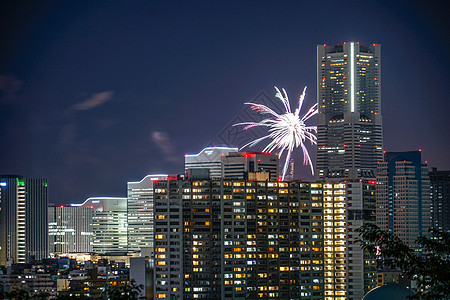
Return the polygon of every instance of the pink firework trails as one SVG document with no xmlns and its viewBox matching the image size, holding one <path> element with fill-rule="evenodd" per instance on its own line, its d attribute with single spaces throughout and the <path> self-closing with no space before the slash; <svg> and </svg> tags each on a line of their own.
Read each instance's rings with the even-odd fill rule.
<svg viewBox="0 0 450 300">
<path fill-rule="evenodd" d="M 247 122 L 235 124 L 234 126 L 245 125 L 244 130 L 250 129 L 254 127 L 261 126 L 267 127 L 268 135 L 259 138 L 241 147 L 242 149 L 248 146 L 252 147 L 266 139 L 271 139 L 271 142 L 264 148 L 263 152 L 272 152 L 276 149 L 279 149 L 279 157 L 281 157 L 285 151 L 287 153 L 284 165 L 281 179 L 283 180 L 288 169 L 290 159 L 294 148 L 301 147 L 303 154 L 303 165 L 310 165 L 311 172 L 314 176 L 314 170 L 310 156 L 304 142 L 308 139 L 312 144 L 316 144 L 317 138 L 315 134 L 317 131 L 317 126 L 306 126 L 305 122 L 310 118 L 317 113 L 317 104 L 313 105 L 302 117 L 299 116 L 305 96 L 306 86 L 299 98 L 298 107 L 292 114 L 288 96 L 284 88 L 280 91 L 275 85 L 276 94 L 275 96 L 283 103 L 285 110 L 284 114 L 279 114 L 265 105 L 252 103 L 244 103 L 252 106 L 252 110 L 256 111 L 263 115 L 268 113 L 270 117 L 259 122 Z"/>
</svg>

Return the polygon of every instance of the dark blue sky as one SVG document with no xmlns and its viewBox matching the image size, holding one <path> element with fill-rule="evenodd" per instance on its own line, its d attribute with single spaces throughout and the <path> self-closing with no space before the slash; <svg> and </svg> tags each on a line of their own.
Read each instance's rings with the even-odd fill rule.
<svg viewBox="0 0 450 300">
<path fill-rule="evenodd" d="M 312 105 L 316 100 L 316 44 L 336 44 L 352 40 L 363 44 L 382 43 L 382 107 L 385 149 L 389 151 L 423 150 L 423 159 L 440 169 L 450 169 L 449 101 L 450 61 L 448 54 L 450 26 L 444 5 L 436 1 L 133 1 L 40 1 L 30 6 L 29 1 L 8 1 L 0 7 L 0 36 L 2 45 L 0 59 L 0 174 L 20 174 L 30 177 L 49 177 L 50 202 L 59 203 L 81 202 L 90 196 L 125 196 L 126 182 L 137 180 L 150 173 L 182 173 L 184 153 L 195 153 L 213 141 L 221 140 L 230 123 L 241 114 L 246 101 L 257 99 L 261 91 L 273 98 L 273 85 L 286 88 L 292 99 L 296 99 L 305 85 L 309 87 L 305 103 Z M 298 171 L 297 177 L 308 178 L 308 166 Z M 297 154 L 298 167 L 302 157 Z"/>
</svg>

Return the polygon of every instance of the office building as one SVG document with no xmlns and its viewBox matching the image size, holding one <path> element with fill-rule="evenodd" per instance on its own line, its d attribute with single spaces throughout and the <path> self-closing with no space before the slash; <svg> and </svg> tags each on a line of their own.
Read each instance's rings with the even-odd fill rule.
<svg viewBox="0 0 450 300">
<path fill-rule="evenodd" d="M 43 178 L 25 178 L 21 176 L 11 175 L 0 176 L 0 264 L 5 265 L 7 260 L 11 259 L 16 263 L 23 263 L 41 259 L 48 257 L 48 227 L 47 210 L 48 204 L 47 179 Z"/>
<path fill-rule="evenodd" d="M 48 217 L 47 213 L 48 205 L 48 183 L 46 178 L 25 178 L 25 190 L 26 196 L 25 209 L 26 223 L 25 221 L 26 231 L 26 261 L 29 262 L 35 260 L 40 260 L 48 257 Z"/>
<path fill-rule="evenodd" d="M 49 253 L 59 255 L 65 255 L 73 253 L 91 253 L 93 250 L 93 230 L 92 226 L 93 216 L 93 210 L 91 207 L 62 205 L 48 207 L 48 217 L 49 221 L 48 225 L 49 235 Z"/>
<path fill-rule="evenodd" d="M 382 161 L 383 142 L 382 137 L 381 98 L 381 46 L 376 44 L 364 46 L 356 42 L 350 42 L 335 46 L 317 45 L 317 85 L 318 117 L 316 178 L 337 181 L 347 179 L 375 179 L 378 161 Z"/>
<path fill-rule="evenodd" d="M 26 200 L 25 193 L 25 183 L 23 177 L 11 175 L 12 176 L 1 176 L 0 181 L 1 188 L 0 193 L 1 200 L 0 237 L 0 265 L 6 265 L 7 260 L 11 258 L 16 263 L 25 263 L 26 255 L 25 234 L 26 230 L 25 223 L 25 204 Z"/>
<path fill-rule="evenodd" d="M 429 174 L 431 184 L 432 204 L 431 211 L 432 209 L 432 226 L 440 230 L 450 233 L 450 171 L 439 171 L 435 168 L 432 168 L 432 170 Z"/>
<path fill-rule="evenodd" d="M 388 231 L 398 236 L 401 240 L 413 247 L 418 236 L 427 235 L 431 224 L 431 195 L 430 182 L 427 165 L 421 161 L 421 151 L 410 151 L 408 152 L 387 152 L 383 161 L 379 163 L 377 179 L 376 198 L 376 224 L 383 230 Z"/>
<path fill-rule="evenodd" d="M 278 155 L 276 154 L 257 152 L 231 152 L 222 157 L 222 178 L 227 179 L 247 179 L 249 173 L 260 172 L 268 172 L 271 181 L 275 181 L 278 179 L 279 169 L 279 162 Z"/>
<path fill-rule="evenodd" d="M 209 169 L 211 179 L 218 179 L 222 178 L 222 156 L 226 156 L 229 152 L 238 152 L 238 148 L 222 147 L 208 147 L 203 149 L 200 153 L 196 154 L 185 154 L 185 170 L 192 169 Z"/>
<path fill-rule="evenodd" d="M 153 182 L 157 180 L 167 180 L 167 175 L 147 175 L 140 182 L 127 182 L 127 194 L 128 242 L 128 252 L 140 252 L 142 256 L 149 256 L 153 259 L 153 244 L 154 238 L 153 219 L 154 215 L 153 204 Z"/>
<path fill-rule="evenodd" d="M 93 241 L 92 249 L 94 254 L 105 255 L 115 255 L 126 254 L 128 248 L 127 245 L 127 198 L 113 197 L 91 197 L 81 204 L 71 204 L 75 207 L 85 207 L 93 209 L 92 215 Z"/>
</svg>

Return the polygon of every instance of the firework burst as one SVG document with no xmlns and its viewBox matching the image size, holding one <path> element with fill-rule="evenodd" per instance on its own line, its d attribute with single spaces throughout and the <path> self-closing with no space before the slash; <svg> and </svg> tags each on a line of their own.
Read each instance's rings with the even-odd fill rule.
<svg viewBox="0 0 450 300">
<path fill-rule="evenodd" d="M 299 98 L 298 107 L 292 113 L 288 96 L 284 88 L 280 91 L 275 85 L 276 94 L 275 97 L 279 99 L 283 104 L 285 111 L 280 115 L 265 105 L 252 103 L 244 103 L 251 106 L 251 109 L 263 115 L 269 114 L 271 116 L 259 122 L 247 122 L 236 124 L 233 126 L 245 125 L 244 130 L 250 129 L 254 127 L 267 127 L 268 134 L 260 138 L 256 139 L 240 148 L 242 149 L 248 146 L 252 147 L 266 139 L 271 139 L 268 145 L 264 148 L 263 152 L 272 152 L 276 149 L 279 149 L 279 158 L 286 152 L 286 157 L 282 173 L 282 181 L 288 169 L 290 159 L 295 148 L 301 147 L 303 154 L 303 165 L 310 165 L 311 172 L 314 176 L 314 170 L 310 156 L 304 142 L 308 139 L 312 144 L 316 144 L 317 138 L 315 134 L 317 131 L 317 126 L 306 126 L 305 122 L 310 118 L 317 113 L 317 104 L 314 105 L 300 118 L 300 111 L 302 107 L 306 90 L 306 86 Z"/>
</svg>

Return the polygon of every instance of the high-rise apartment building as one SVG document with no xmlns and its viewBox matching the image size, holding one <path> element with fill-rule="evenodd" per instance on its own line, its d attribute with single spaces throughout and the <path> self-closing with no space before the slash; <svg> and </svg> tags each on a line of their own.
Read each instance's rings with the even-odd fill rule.
<svg viewBox="0 0 450 300">
<path fill-rule="evenodd" d="M 346 243 L 348 244 L 347 253 L 347 289 L 348 294 L 347 299 L 362 299 L 364 295 L 376 286 L 376 267 L 375 260 L 368 251 L 363 251 L 359 242 L 360 236 L 356 230 L 366 223 L 375 224 L 376 220 L 376 180 L 367 181 L 355 180 L 353 181 L 344 181 L 346 194 L 346 222 L 347 236 Z M 342 206 L 342 201 L 334 204 Z"/>
<path fill-rule="evenodd" d="M 47 210 L 48 204 L 47 183 L 47 179 L 43 178 L 25 178 L 21 176 L 11 175 L 0 176 L 0 264 L 4 265 L 8 259 L 12 258 L 15 263 L 23 263 L 48 257 L 48 229 Z"/>
<path fill-rule="evenodd" d="M 382 137 L 381 98 L 381 46 L 376 44 L 364 46 L 356 42 L 349 42 L 333 46 L 317 45 L 317 72 L 318 130 L 317 149 L 316 178 L 330 180 L 359 179 L 375 179 L 378 161 L 382 161 L 383 142 Z"/>
<path fill-rule="evenodd" d="M 92 209 L 93 247 L 92 245 L 93 253 L 106 255 L 111 254 L 125 254 L 128 248 L 127 245 L 127 198 L 115 197 L 91 197 L 81 204 L 72 204 L 72 206 L 79 207 L 86 207 Z"/>
<path fill-rule="evenodd" d="M 275 181 L 278 179 L 279 169 L 279 162 L 278 155 L 276 154 L 257 152 L 231 152 L 222 157 L 222 178 L 227 179 L 247 179 L 249 173 L 260 172 L 267 172 L 271 181 Z"/>
<path fill-rule="evenodd" d="M 384 161 L 379 163 L 377 178 L 376 199 L 376 222 L 379 227 L 396 235 L 407 244 L 413 245 L 418 236 L 427 235 L 431 224 L 431 195 L 430 182 L 427 165 L 421 161 L 421 151 L 410 151 L 408 152 L 386 152 Z"/>
<path fill-rule="evenodd" d="M 222 178 L 222 156 L 226 156 L 229 152 L 238 152 L 238 148 L 222 147 L 208 147 L 203 149 L 200 153 L 196 154 L 185 154 L 185 170 L 192 169 L 209 169 L 210 177 L 214 179 L 218 179 Z"/>
<path fill-rule="evenodd" d="M 140 182 L 127 182 L 127 213 L 128 223 L 127 227 L 128 235 L 128 252 L 140 252 L 142 256 L 149 256 L 153 258 L 153 248 L 154 236 L 153 221 L 154 215 L 153 202 L 153 191 L 154 181 L 159 180 L 167 180 L 167 175 L 147 175 Z"/>
<path fill-rule="evenodd" d="M 429 174 L 431 184 L 432 204 L 431 211 L 432 209 L 432 226 L 440 230 L 450 233 L 450 171 L 439 171 L 434 167 Z"/>
<path fill-rule="evenodd" d="M 357 235 L 352 235 L 349 226 L 360 226 L 365 219 L 374 220 L 374 182 L 299 182 L 257 181 L 241 179 L 224 179 L 220 180 L 172 180 L 155 182 L 155 298 L 251 299 L 261 298 L 298 299 L 360 299 L 364 292 L 375 285 L 373 274 L 374 262 L 356 250 L 360 248 L 356 241 Z"/>
<path fill-rule="evenodd" d="M 93 230 L 92 226 L 93 216 L 93 208 L 89 207 L 60 205 L 48 207 L 49 249 L 49 253 L 60 255 L 72 253 L 91 253 L 93 250 Z"/>
</svg>

